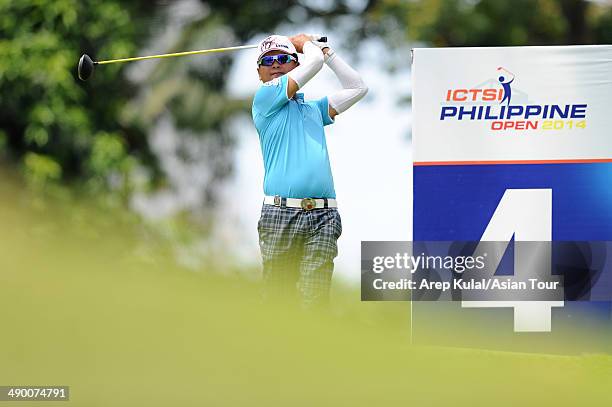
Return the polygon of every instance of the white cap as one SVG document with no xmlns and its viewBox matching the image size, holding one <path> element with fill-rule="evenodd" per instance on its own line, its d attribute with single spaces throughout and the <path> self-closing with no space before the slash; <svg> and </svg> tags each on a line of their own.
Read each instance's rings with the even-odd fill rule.
<svg viewBox="0 0 612 407">
<path fill-rule="evenodd" d="M 267 37 L 260 42 L 258 46 L 259 55 L 257 59 L 258 61 L 265 54 L 273 50 L 279 50 L 284 52 L 288 54 L 295 54 L 297 57 L 297 50 L 288 37 L 279 35 L 272 35 Z"/>
</svg>

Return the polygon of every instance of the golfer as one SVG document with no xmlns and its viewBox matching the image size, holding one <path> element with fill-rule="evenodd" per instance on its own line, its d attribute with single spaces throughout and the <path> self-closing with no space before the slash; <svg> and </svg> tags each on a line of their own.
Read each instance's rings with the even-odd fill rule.
<svg viewBox="0 0 612 407">
<path fill-rule="evenodd" d="M 336 197 L 325 137 L 324 127 L 334 123 L 335 117 L 353 105 L 367 93 L 367 88 L 357 72 L 348 65 L 325 43 L 316 42 L 313 36 L 301 34 L 289 38 L 277 35 L 266 37 L 258 46 L 257 69 L 261 84 L 253 99 L 252 116 L 259 135 L 264 164 L 264 201 L 258 226 L 259 240 L 263 263 L 264 292 L 267 298 L 274 297 L 297 298 L 305 308 L 327 304 L 335 258 L 337 255 L 337 240 L 342 232 L 341 219 L 337 209 Z M 299 90 L 320 71 L 324 63 L 335 73 L 344 89 L 318 100 L 306 101 Z"/>
</svg>

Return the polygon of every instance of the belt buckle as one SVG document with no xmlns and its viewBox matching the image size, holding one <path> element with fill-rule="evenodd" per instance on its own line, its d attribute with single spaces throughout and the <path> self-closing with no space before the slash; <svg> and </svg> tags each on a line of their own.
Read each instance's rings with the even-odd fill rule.
<svg viewBox="0 0 612 407">
<path fill-rule="evenodd" d="M 303 200 L 302 198 L 301 205 L 302 209 L 309 211 L 315 208 L 316 207 L 316 203 L 315 199 L 311 198 L 304 198 Z"/>
<path fill-rule="evenodd" d="M 274 198 L 274 206 L 280 206 L 281 204 L 281 197 L 279 195 L 275 195 Z"/>
</svg>

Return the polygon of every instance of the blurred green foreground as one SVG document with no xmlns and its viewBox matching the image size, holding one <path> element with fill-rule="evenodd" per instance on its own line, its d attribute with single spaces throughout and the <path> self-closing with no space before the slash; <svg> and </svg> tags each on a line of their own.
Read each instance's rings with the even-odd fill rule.
<svg viewBox="0 0 612 407">
<path fill-rule="evenodd" d="M 12 177 L 4 176 L 0 190 L 1 260 L 0 275 L 0 303 L 2 319 L 0 385 L 69 385 L 72 406 L 369 406 L 384 405 L 429 406 L 611 406 L 612 356 L 546 356 L 459 349 L 410 346 L 408 303 L 360 303 L 357 291 L 339 286 L 335 289 L 331 313 L 290 311 L 282 304 L 259 304 L 259 284 L 238 271 L 216 270 L 186 271 L 173 260 L 171 248 L 123 213 L 80 202 L 41 197 L 23 188 Z M 15 402 L 20 406 L 39 406 L 41 402 Z"/>
</svg>

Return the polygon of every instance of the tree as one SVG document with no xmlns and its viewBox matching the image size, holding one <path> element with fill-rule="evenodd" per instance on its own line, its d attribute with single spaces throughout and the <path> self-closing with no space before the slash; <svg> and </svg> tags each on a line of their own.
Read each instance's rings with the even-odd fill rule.
<svg viewBox="0 0 612 407">
<path fill-rule="evenodd" d="M 379 23 L 386 35 L 392 34 L 381 23 L 387 20 L 393 21 L 388 26 L 405 28 L 404 33 L 407 38 L 413 41 L 420 41 L 436 46 L 503 46 L 581 44 L 611 43 L 612 39 L 612 7 L 585 0 L 518 0 L 508 1 L 486 0 L 440 0 L 401 2 L 390 0 L 380 0 L 368 16 L 369 22 Z"/>
<path fill-rule="evenodd" d="M 66 0 L 41 1 L 25 0 L 20 1 L 0 0 L 0 132 L 1 144 L 10 154 L 14 162 L 22 165 L 28 179 L 37 184 L 55 180 L 84 180 L 94 187 L 106 185 L 106 181 L 113 173 L 126 185 L 131 170 L 136 163 L 155 161 L 148 151 L 144 131 L 135 127 L 118 121 L 117 116 L 134 90 L 129 82 L 118 73 L 120 67 L 110 67 L 96 74 L 96 80 L 84 87 L 76 79 L 76 63 L 81 51 L 97 50 L 107 55 L 131 55 L 149 34 L 149 25 L 144 23 L 154 15 L 155 10 L 150 8 L 147 1 L 131 1 L 126 7 L 118 1 Z"/>
<path fill-rule="evenodd" d="M 158 40 L 163 29 L 168 27 L 179 31 L 174 41 L 158 50 L 166 52 L 241 44 L 257 34 L 273 32 L 279 23 L 297 19 L 299 24 L 314 17 L 330 22 L 334 17 L 356 12 L 340 0 L 331 1 L 324 8 L 313 8 L 300 1 L 185 0 L 173 2 L 135 0 L 130 2 L 115 0 L 0 0 L 0 148 L 11 157 L 13 163 L 22 167 L 27 178 L 32 184 L 43 185 L 51 181 L 87 185 L 91 191 L 118 193 L 127 198 L 137 180 L 136 173 L 145 174 L 145 187 L 154 188 L 164 183 L 165 174 L 158 155 L 152 150 L 149 136 L 164 116 L 170 117 L 173 126 L 207 142 L 207 158 L 197 158 L 205 161 L 212 176 L 205 202 L 214 201 L 214 186 L 231 171 L 229 155 L 235 138 L 228 126 L 231 117 L 248 112 L 250 100 L 234 100 L 227 95 L 225 86 L 232 59 L 230 54 L 199 60 L 192 58 L 178 58 L 148 62 L 154 68 L 143 78 L 135 80 L 128 75 L 130 63 L 100 66 L 88 83 L 79 82 L 76 76 L 76 64 L 81 53 L 87 53 L 95 59 L 109 59 L 140 54 L 143 47 Z M 200 6 L 185 25 L 172 22 L 174 8 L 183 4 Z"/>
</svg>

